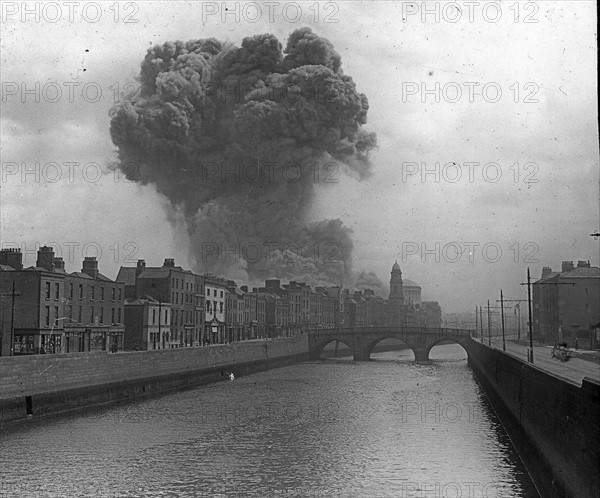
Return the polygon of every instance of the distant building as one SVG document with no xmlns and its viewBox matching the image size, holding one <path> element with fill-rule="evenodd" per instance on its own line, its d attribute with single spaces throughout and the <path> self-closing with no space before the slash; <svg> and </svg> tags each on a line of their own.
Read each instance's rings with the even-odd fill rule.
<svg viewBox="0 0 600 498">
<path fill-rule="evenodd" d="M 557 342 L 566 342 L 571 346 L 575 346 L 576 342 L 580 348 L 593 348 L 597 347 L 593 330 L 594 326 L 600 319 L 600 268 L 590 266 L 589 261 L 578 261 L 577 266 L 571 261 L 563 261 L 561 271 L 554 273 L 550 267 L 543 267 L 541 278 L 532 284 L 533 328 L 534 338 L 548 344 L 553 344 Z"/>
<path fill-rule="evenodd" d="M 150 297 L 160 303 L 169 304 L 170 327 L 169 348 L 199 346 L 204 336 L 205 323 L 204 314 L 204 278 L 175 264 L 173 258 L 166 258 L 161 267 L 147 267 L 144 260 L 138 260 L 136 267 L 121 267 L 117 276 L 117 280 L 125 285 L 125 294 L 130 301 L 139 298 Z"/>
<path fill-rule="evenodd" d="M 417 283 L 413 281 L 408 279 L 404 279 L 402 285 L 405 304 L 411 304 L 417 306 L 421 304 L 421 287 Z"/>
<path fill-rule="evenodd" d="M 437 302 L 423 302 L 420 304 L 419 315 L 419 322 L 420 326 L 434 328 L 440 328 L 442 325 L 442 313 L 441 308 Z"/>
<path fill-rule="evenodd" d="M 226 295 L 228 291 L 228 285 L 226 280 L 211 274 L 203 274 L 205 289 L 205 338 L 203 342 L 209 344 L 221 344 L 225 343 L 226 323 Z"/>
<path fill-rule="evenodd" d="M 169 348 L 170 328 L 170 304 L 160 302 L 151 297 L 146 297 L 125 301 L 125 328 L 124 349 L 129 350 L 148 350 L 165 349 Z"/>
<path fill-rule="evenodd" d="M 234 281 L 228 279 L 227 284 L 227 292 L 225 296 L 225 309 L 226 315 L 225 319 L 226 325 L 226 342 L 239 341 L 244 339 L 243 334 L 244 327 L 243 326 L 243 292 L 239 289 Z"/>
<path fill-rule="evenodd" d="M 390 291 L 387 308 L 388 316 L 387 322 L 389 326 L 416 326 L 418 323 L 417 311 L 413 302 L 409 302 L 406 298 L 404 288 L 402 277 L 402 273 L 400 267 L 396 261 L 393 266 L 391 271 L 390 286 Z M 411 287 L 411 299 L 416 298 L 416 290 Z M 418 290 L 418 299 L 420 302 L 420 287 L 416 286 Z"/>
</svg>

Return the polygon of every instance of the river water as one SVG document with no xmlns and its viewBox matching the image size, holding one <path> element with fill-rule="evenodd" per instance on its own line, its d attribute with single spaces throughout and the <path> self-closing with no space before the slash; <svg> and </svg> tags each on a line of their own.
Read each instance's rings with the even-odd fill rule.
<svg viewBox="0 0 600 498">
<path fill-rule="evenodd" d="M 538 496 L 524 468 L 467 365 L 465 352 L 457 344 L 434 347 L 431 363 L 413 363 L 410 350 L 373 354 L 371 362 L 356 362 L 337 359 L 307 362 L 125 405 L 97 409 L 65 417 L 34 421 L 4 429 L 0 436 L 0 497 L 81 497 L 269 496 L 412 497 L 521 497 Z"/>
</svg>

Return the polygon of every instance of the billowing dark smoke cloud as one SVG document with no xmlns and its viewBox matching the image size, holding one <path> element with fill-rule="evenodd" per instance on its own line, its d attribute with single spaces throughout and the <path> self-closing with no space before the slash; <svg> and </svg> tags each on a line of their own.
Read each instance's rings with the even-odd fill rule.
<svg viewBox="0 0 600 498">
<path fill-rule="evenodd" d="M 211 39 L 169 43 L 150 49 L 143 61 L 139 78 L 141 89 L 139 98 L 113 109 L 110 132 L 119 154 L 118 167 L 132 180 L 145 184 L 151 183 L 184 213 L 198 269 L 228 274 L 242 269 L 253 281 L 267 277 L 294 278 L 315 283 L 343 283 L 351 275 L 352 232 L 337 219 L 307 224 L 306 219 L 314 200 L 314 184 L 344 171 L 362 178 L 369 174 L 368 152 L 375 146 L 375 136 L 361 128 L 366 122 L 368 102 L 364 94 L 358 93 L 351 78 L 342 72 L 340 56 L 329 41 L 304 28 L 291 33 L 285 51 L 275 36 L 268 34 L 245 38 L 240 48 Z"/>
</svg>

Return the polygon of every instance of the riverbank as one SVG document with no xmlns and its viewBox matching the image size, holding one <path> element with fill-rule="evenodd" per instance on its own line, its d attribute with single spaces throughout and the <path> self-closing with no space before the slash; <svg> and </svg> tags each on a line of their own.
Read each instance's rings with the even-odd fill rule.
<svg viewBox="0 0 600 498">
<path fill-rule="evenodd" d="M 155 394 L 229 379 L 230 371 L 235 377 L 308 360 L 308 335 L 300 335 L 293 337 L 239 342 L 205 347 L 117 353 L 71 353 L 67 354 L 3 357 L 0 361 L 0 424 L 58 414 L 86 408 L 149 396 Z"/>
<path fill-rule="evenodd" d="M 598 466 L 600 455 L 600 382 L 586 376 L 580 384 L 559 375 L 553 374 L 512 355 L 473 341 L 469 349 L 469 364 L 527 468 L 541 495 L 547 497 L 597 498 L 600 494 L 600 470 Z"/>
</svg>

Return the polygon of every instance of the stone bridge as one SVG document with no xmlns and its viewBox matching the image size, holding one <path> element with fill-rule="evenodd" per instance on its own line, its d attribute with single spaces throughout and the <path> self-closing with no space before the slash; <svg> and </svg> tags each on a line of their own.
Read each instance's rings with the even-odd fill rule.
<svg viewBox="0 0 600 498">
<path fill-rule="evenodd" d="M 393 338 L 401 340 L 411 348 L 417 361 L 428 361 L 430 350 L 437 344 L 444 341 L 451 341 L 459 344 L 469 353 L 473 340 L 471 336 L 472 331 L 463 329 L 414 327 L 365 327 L 363 328 L 342 328 L 309 330 L 309 353 L 311 359 L 319 359 L 326 345 L 334 341 L 338 341 L 344 344 L 353 351 L 354 361 L 365 361 L 370 359 L 370 355 L 375 345 L 385 339 Z"/>
</svg>

